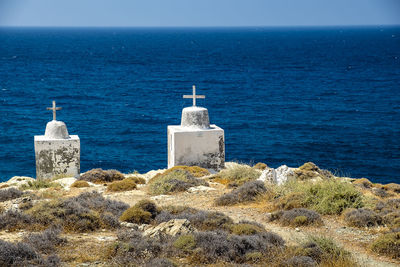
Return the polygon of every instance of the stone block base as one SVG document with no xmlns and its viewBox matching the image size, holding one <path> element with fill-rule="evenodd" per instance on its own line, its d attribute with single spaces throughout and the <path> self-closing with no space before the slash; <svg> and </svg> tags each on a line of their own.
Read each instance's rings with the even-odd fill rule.
<svg viewBox="0 0 400 267">
<path fill-rule="evenodd" d="M 36 166 L 36 179 L 48 179 L 57 176 L 75 176 L 80 173 L 80 138 L 76 135 L 71 135 L 69 139 L 50 139 L 44 136 L 35 136 L 34 139 L 35 150 Z"/>
<path fill-rule="evenodd" d="M 217 171 L 224 168 L 225 160 L 225 151 L 224 130 L 215 125 L 210 125 L 210 129 L 200 129 L 170 125 L 168 128 L 168 168 L 179 165 L 194 166 L 199 166 L 211 170 Z"/>
</svg>

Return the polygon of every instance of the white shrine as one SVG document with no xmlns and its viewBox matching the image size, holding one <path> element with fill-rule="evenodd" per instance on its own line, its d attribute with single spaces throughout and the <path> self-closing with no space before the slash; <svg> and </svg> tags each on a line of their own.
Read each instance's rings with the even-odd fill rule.
<svg viewBox="0 0 400 267">
<path fill-rule="evenodd" d="M 47 179 L 59 176 L 77 176 L 80 172 L 80 138 L 76 135 L 69 135 L 66 125 L 64 122 L 56 120 L 56 111 L 61 109 L 61 107 L 56 107 L 55 101 L 53 101 L 53 106 L 47 110 L 53 110 L 53 120 L 47 123 L 45 133 L 44 135 L 36 136 L 34 137 L 34 141 L 36 165 L 36 179 Z"/>
<path fill-rule="evenodd" d="M 196 89 L 193 85 L 193 95 L 184 95 L 183 98 L 193 98 L 193 106 L 184 108 L 182 111 L 181 125 L 168 125 L 168 168 L 180 165 L 193 166 L 197 166 L 216 171 L 224 168 L 225 160 L 225 149 L 224 130 L 217 126 L 212 124 L 210 125 L 208 110 L 205 108 L 196 106 L 196 99 L 206 97 L 203 95 L 196 95 Z"/>
</svg>

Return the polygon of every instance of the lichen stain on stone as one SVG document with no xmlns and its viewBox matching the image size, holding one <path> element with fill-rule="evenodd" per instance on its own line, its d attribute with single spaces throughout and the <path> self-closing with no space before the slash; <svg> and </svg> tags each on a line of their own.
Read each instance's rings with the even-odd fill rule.
<svg viewBox="0 0 400 267">
<path fill-rule="evenodd" d="M 52 158 L 53 154 L 51 150 L 43 150 L 36 154 L 38 159 L 37 162 L 37 169 L 40 171 L 37 173 L 50 173 L 53 171 L 54 167 Z"/>
</svg>

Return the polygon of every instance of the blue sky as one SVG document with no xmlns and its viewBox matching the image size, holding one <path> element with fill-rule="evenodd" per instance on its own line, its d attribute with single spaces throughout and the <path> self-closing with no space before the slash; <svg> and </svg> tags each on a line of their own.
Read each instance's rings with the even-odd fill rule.
<svg viewBox="0 0 400 267">
<path fill-rule="evenodd" d="M 0 0 L 0 26 L 107 26 L 111 27 L 120 26 L 219 26 L 315 26 L 338 25 L 400 25 L 400 0 L 139 0 L 4 0 Z"/>
</svg>

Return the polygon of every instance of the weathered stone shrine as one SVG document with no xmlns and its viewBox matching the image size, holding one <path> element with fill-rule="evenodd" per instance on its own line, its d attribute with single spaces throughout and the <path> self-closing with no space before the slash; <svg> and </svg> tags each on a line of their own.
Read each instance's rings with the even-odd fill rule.
<svg viewBox="0 0 400 267">
<path fill-rule="evenodd" d="M 80 138 L 76 135 L 69 135 L 66 125 L 64 122 L 56 120 L 56 111 L 61 109 L 61 107 L 56 107 L 55 101 L 53 101 L 53 106 L 47 110 L 53 110 L 53 120 L 47 123 L 45 133 L 44 135 L 36 136 L 34 138 L 36 165 L 36 179 L 48 179 L 57 176 L 77 176 L 80 172 Z"/>
<path fill-rule="evenodd" d="M 184 95 L 183 98 L 193 98 L 193 106 L 182 109 L 181 125 L 168 125 L 168 168 L 179 165 L 198 166 L 211 170 L 217 171 L 224 167 L 225 161 L 225 151 L 224 130 L 217 126 L 212 124 L 210 125 L 208 110 L 205 108 L 196 106 L 196 99 L 206 97 L 203 95 L 196 95 L 196 89 L 193 85 L 193 95 Z"/>
</svg>

